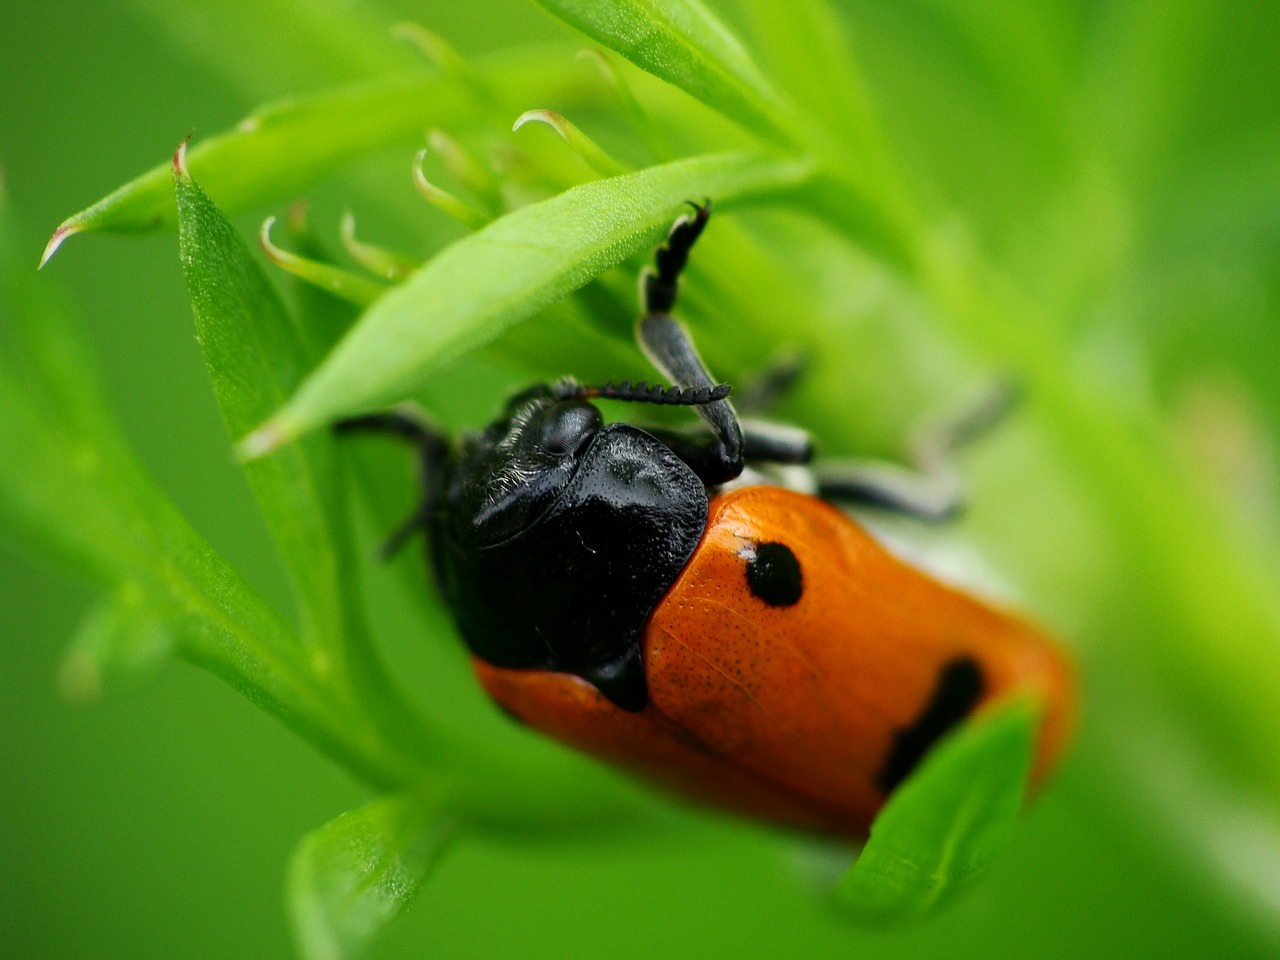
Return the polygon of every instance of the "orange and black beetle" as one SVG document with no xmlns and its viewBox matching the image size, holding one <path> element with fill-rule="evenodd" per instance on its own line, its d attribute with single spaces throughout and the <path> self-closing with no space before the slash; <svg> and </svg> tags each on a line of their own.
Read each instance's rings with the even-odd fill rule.
<svg viewBox="0 0 1280 960">
<path fill-rule="evenodd" d="M 680 271 L 709 214 L 697 206 L 695 215 L 678 220 L 645 280 L 638 342 L 673 386 L 613 385 L 586 387 L 567 379 L 517 395 L 485 432 L 465 436 L 457 446 L 418 418 L 393 412 L 346 421 L 343 429 L 383 429 L 411 436 L 420 448 L 424 502 L 392 542 L 425 527 L 434 575 L 470 650 L 480 683 L 505 710 L 536 729 L 676 790 L 742 813 L 836 834 L 862 836 L 887 797 L 939 738 L 974 712 L 1012 693 L 1030 694 L 1043 709 L 1034 775 L 1043 775 L 1063 745 L 1072 712 L 1071 670 L 1040 630 L 936 581 L 891 555 L 849 517 L 822 499 L 769 485 L 740 485 L 745 465 L 807 463 L 811 450 L 803 433 L 740 422 L 723 387 L 711 379 L 682 326 L 671 315 Z M 817 474 L 822 497 L 875 503 L 934 519 L 955 506 L 954 490 L 904 485 L 882 469 L 838 464 Z M 592 398 L 693 406 L 704 423 L 696 434 L 604 422 Z M 935 444 L 934 480 L 944 468 L 942 453 L 973 425 L 972 417 Z"/>
</svg>

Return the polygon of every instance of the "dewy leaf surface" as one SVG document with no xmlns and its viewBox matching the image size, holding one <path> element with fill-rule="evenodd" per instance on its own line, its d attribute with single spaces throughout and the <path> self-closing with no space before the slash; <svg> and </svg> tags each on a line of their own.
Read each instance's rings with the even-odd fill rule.
<svg viewBox="0 0 1280 960">
<path fill-rule="evenodd" d="M 242 443 L 242 456 L 257 456 L 331 419 L 396 402 L 425 384 L 434 368 L 484 343 L 638 251 L 651 245 L 676 217 L 684 201 L 711 197 L 718 204 L 785 193 L 805 181 L 809 165 L 760 153 L 731 153 L 691 158 L 613 178 L 591 182 L 513 212 L 447 248 L 411 278 L 379 300 L 276 415 Z"/>
<path fill-rule="evenodd" d="M 968 882 L 995 859 L 1009 839 L 1024 796 L 1036 732 L 1036 712 L 1028 703 L 1016 702 L 977 719 L 940 743 L 916 772 L 895 793 L 873 823 L 867 844 L 837 890 L 841 903 L 864 917 L 885 921 L 907 919 L 921 915 Z"/>
</svg>

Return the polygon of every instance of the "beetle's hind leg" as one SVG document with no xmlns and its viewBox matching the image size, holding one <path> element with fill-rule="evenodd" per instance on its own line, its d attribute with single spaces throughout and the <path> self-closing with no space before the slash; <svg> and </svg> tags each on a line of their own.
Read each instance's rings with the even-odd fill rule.
<svg viewBox="0 0 1280 960">
<path fill-rule="evenodd" d="M 824 499 L 880 506 L 929 522 L 942 522 L 953 518 L 964 506 L 966 490 L 955 464 L 955 455 L 961 447 L 986 432 L 1003 418 L 1017 402 L 1017 389 L 1009 381 L 997 381 L 990 384 L 974 399 L 941 417 L 924 422 L 914 433 L 908 447 L 911 467 L 870 459 L 844 459 L 820 462 L 812 468 L 819 495 Z"/>
<path fill-rule="evenodd" d="M 735 408 L 745 417 L 765 416 L 780 400 L 792 392 L 798 382 L 803 378 L 807 365 L 805 356 L 795 350 L 777 353 L 763 368 L 752 373 L 734 391 Z"/>
<path fill-rule="evenodd" d="M 436 427 L 414 406 L 402 405 L 392 410 L 356 417 L 337 422 L 333 427 L 339 433 L 357 433 L 368 432 L 390 434 L 409 440 L 418 450 L 418 473 L 421 498 L 413 512 L 400 523 L 381 545 L 379 553 L 383 560 L 393 558 L 427 522 L 437 508 L 443 492 L 444 470 L 449 454 L 450 446 L 448 437 Z"/>
</svg>

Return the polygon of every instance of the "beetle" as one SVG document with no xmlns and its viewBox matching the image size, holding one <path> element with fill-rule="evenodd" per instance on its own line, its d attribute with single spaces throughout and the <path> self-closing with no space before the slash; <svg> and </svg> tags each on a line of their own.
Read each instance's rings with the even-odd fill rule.
<svg viewBox="0 0 1280 960">
<path fill-rule="evenodd" d="M 991 405 L 940 430 L 918 452 L 918 473 L 863 462 L 814 467 L 817 496 L 743 479 L 748 466 L 806 464 L 813 451 L 801 431 L 740 420 L 728 397 L 730 388 L 712 379 L 684 327 L 672 316 L 680 274 L 710 212 L 708 202 L 677 220 L 642 280 L 642 314 L 635 329 L 640 347 L 671 386 L 611 382 L 594 388 L 569 379 L 534 386 L 514 397 L 487 428 L 455 442 L 423 418 L 400 410 L 340 422 L 340 430 L 381 430 L 407 437 L 417 446 L 422 489 L 421 505 L 388 541 L 388 552 L 424 530 L 437 588 L 453 615 L 482 687 L 505 712 L 548 735 L 680 793 L 745 815 L 812 830 L 860 838 L 888 797 L 943 735 L 971 715 L 1013 694 L 1029 695 L 1042 709 L 1032 777 L 1042 778 L 1063 746 L 1074 708 L 1070 663 L 1038 627 L 938 581 L 896 557 L 831 501 L 870 503 L 932 521 L 949 516 L 960 502 L 948 454 L 993 418 Z M 604 422 L 597 398 L 690 407 L 702 421 L 695 431 Z"/>
</svg>

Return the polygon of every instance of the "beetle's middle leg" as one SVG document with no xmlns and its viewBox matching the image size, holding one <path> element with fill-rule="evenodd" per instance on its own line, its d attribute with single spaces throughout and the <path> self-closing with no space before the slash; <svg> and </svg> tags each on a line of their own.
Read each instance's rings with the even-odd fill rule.
<svg viewBox="0 0 1280 960">
<path fill-rule="evenodd" d="M 913 434 L 908 447 L 910 466 L 870 459 L 841 459 L 817 462 L 813 469 L 819 496 L 825 499 L 884 507 L 929 522 L 943 522 L 953 517 L 963 508 L 966 490 L 954 460 L 958 450 L 999 422 L 1015 403 L 1017 392 L 1013 385 L 1003 380 L 990 384 L 970 402 L 938 418 L 924 422 Z"/>
</svg>

